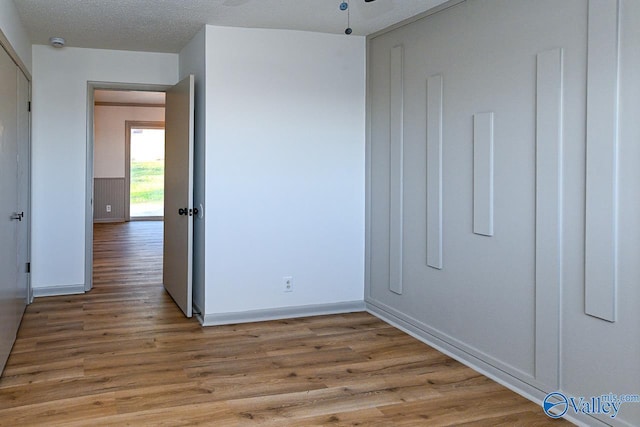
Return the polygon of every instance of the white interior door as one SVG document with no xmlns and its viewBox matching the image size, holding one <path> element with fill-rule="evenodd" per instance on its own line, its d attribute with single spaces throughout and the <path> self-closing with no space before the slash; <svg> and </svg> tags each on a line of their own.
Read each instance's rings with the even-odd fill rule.
<svg viewBox="0 0 640 427">
<path fill-rule="evenodd" d="M 166 95 L 165 124 L 165 185 L 164 208 L 164 238 L 163 281 L 164 287 L 187 317 L 192 317 L 192 270 L 193 248 L 193 155 L 194 133 L 194 76 L 190 75 L 168 91 Z"/>
<path fill-rule="evenodd" d="M 18 76 L 17 108 L 18 162 L 17 183 L 18 187 L 17 202 L 17 212 L 22 213 L 22 218 L 17 224 L 17 270 L 18 298 L 27 303 L 31 302 L 30 276 L 28 265 L 30 258 L 30 226 L 31 222 L 30 215 L 31 211 L 30 206 L 30 116 L 29 109 L 30 89 L 28 80 L 23 73 L 19 71 Z M 24 304 L 17 304 L 20 318 L 24 310 Z"/>
<path fill-rule="evenodd" d="M 17 100 L 18 68 L 6 52 L 0 47 L 0 228 L 0 371 L 3 369 L 12 347 L 25 305 L 25 300 L 19 297 L 17 274 L 17 248 L 18 224 L 21 217 L 17 214 L 18 192 L 18 159 Z"/>
</svg>

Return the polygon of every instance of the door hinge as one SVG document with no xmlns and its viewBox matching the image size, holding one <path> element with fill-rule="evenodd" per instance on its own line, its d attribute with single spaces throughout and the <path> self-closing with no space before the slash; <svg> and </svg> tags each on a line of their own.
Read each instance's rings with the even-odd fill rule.
<svg viewBox="0 0 640 427">
<path fill-rule="evenodd" d="M 31 263 L 29 262 L 27 262 L 26 265 L 26 273 L 30 273 L 30 267 Z"/>
<path fill-rule="evenodd" d="M 31 112 L 31 101 L 29 101 L 28 104 L 28 112 Z"/>
</svg>

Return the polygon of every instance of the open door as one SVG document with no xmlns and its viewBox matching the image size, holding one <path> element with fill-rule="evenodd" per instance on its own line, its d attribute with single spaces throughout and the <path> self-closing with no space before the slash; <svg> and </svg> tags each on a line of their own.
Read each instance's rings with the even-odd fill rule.
<svg viewBox="0 0 640 427">
<path fill-rule="evenodd" d="M 30 283 L 30 233 L 31 217 L 30 194 L 30 111 L 28 106 L 30 98 L 30 84 L 23 72 L 18 72 L 18 110 L 17 123 L 18 151 L 17 180 L 18 190 L 16 211 L 20 213 L 21 217 L 17 224 L 17 261 L 18 299 L 25 303 L 18 305 L 18 315 L 21 319 L 26 305 L 32 303 L 32 293 Z"/>
<path fill-rule="evenodd" d="M 193 157 L 194 135 L 194 76 L 190 75 L 166 92 L 165 125 L 165 177 L 164 222 L 163 281 L 164 287 L 187 317 L 192 317 L 192 270 L 193 248 L 193 216 L 198 213 L 193 210 Z"/>
</svg>

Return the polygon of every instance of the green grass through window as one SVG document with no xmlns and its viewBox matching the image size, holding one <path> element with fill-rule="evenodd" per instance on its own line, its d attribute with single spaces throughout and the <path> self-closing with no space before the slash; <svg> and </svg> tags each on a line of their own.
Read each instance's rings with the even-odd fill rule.
<svg viewBox="0 0 640 427">
<path fill-rule="evenodd" d="M 132 204 L 139 203 L 162 202 L 164 195 L 164 161 L 138 162 L 131 162 L 131 173 L 130 200 Z"/>
</svg>

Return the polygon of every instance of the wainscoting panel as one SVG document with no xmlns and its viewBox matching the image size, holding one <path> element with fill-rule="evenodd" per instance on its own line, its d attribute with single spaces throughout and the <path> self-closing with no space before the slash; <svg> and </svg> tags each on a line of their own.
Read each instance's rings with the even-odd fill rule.
<svg viewBox="0 0 640 427">
<path fill-rule="evenodd" d="M 535 375 L 537 380 L 555 389 L 559 387 L 559 348 L 560 306 L 562 282 L 562 176 L 563 142 L 562 138 L 563 118 L 562 104 L 563 94 L 563 53 L 561 48 L 540 52 L 537 56 L 536 106 L 536 241 L 535 276 L 536 302 Z"/>
<path fill-rule="evenodd" d="M 586 201 L 585 272 L 585 310 L 586 314 L 611 322 L 616 321 L 617 230 L 618 114 L 619 21 L 620 5 L 618 0 L 590 0 L 588 12 L 587 109 L 587 128 Z"/>
<path fill-rule="evenodd" d="M 125 222 L 125 178 L 94 178 L 94 222 Z M 107 206 L 110 206 L 110 212 L 107 212 Z"/>
<path fill-rule="evenodd" d="M 473 189 L 473 230 L 476 234 L 488 236 L 493 236 L 493 201 L 494 179 L 494 152 L 493 129 L 494 123 L 493 112 L 487 112 L 474 114 L 474 157 L 473 174 L 474 178 Z"/>
<path fill-rule="evenodd" d="M 437 269 L 442 269 L 443 265 L 442 256 L 442 178 L 443 112 L 443 78 L 440 74 L 431 76 L 427 80 L 427 239 L 427 265 Z"/>
<path fill-rule="evenodd" d="M 404 142 L 404 106 L 403 85 L 404 81 L 403 74 L 403 46 L 397 46 L 391 49 L 391 67 L 390 74 L 391 78 L 390 97 L 390 253 L 390 275 L 389 288 L 393 293 L 402 294 L 403 234 L 403 190 Z"/>
</svg>

